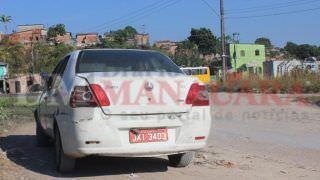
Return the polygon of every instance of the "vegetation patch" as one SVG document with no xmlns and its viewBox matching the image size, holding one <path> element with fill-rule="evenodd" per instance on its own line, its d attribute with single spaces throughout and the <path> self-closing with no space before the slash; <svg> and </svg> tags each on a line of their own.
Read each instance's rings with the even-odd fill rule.
<svg viewBox="0 0 320 180">
<path fill-rule="evenodd" d="M 34 120 L 33 119 L 33 112 L 35 108 L 35 102 L 31 103 L 25 103 L 28 101 L 22 102 L 20 102 L 19 98 L 3 97 L 1 97 L 0 102 L 0 134 L 1 134 L 5 133 L 16 125 L 25 122 Z"/>
<path fill-rule="evenodd" d="M 240 92 L 247 93 L 251 92 L 256 93 L 267 93 L 286 94 L 290 93 L 299 94 L 299 93 L 308 94 L 320 93 L 320 74 L 298 69 L 286 75 L 281 77 L 274 78 L 270 78 L 248 77 L 249 78 L 235 77 L 236 78 L 230 77 L 228 78 L 227 83 L 224 84 L 220 82 L 211 85 L 211 92 Z"/>
</svg>

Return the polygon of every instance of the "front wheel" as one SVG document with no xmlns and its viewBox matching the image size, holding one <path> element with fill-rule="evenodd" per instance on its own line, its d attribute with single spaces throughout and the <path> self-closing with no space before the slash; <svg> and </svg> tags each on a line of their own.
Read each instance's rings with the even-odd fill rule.
<svg viewBox="0 0 320 180">
<path fill-rule="evenodd" d="M 60 133 L 57 127 L 55 130 L 55 146 L 56 160 L 57 170 L 60 172 L 64 173 L 68 172 L 72 172 L 75 168 L 75 163 L 76 159 L 69 157 L 64 154 L 63 148 L 62 146 Z"/>
<path fill-rule="evenodd" d="M 45 147 L 50 145 L 51 144 L 51 140 L 49 136 L 45 134 L 44 130 L 41 126 L 40 121 L 39 119 L 37 109 L 34 113 L 34 116 L 36 124 L 36 134 L 37 146 L 41 147 Z"/>
<path fill-rule="evenodd" d="M 195 155 L 195 153 L 193 152 L 186 152 L 186 153 L 170 155 L 168 156 L 170 165 L 174 167 L 185 167 L 189 165 L 192 161 Z"/>
</svg>

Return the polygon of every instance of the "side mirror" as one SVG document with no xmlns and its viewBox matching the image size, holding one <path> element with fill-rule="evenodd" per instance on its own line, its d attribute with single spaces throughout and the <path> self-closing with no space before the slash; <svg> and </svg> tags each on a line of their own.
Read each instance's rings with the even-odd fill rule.
<svg viewBox="0 0 320 180">
<path fill-rule="evenodd" d="M 50 77 L 49 73 L 45 72 L 41 72 L 40 75 L 42 79 L 46 81 L 46 79 L 47 81 Z"/>
<path fill-rule="evenodd" d="M 42 82 L 43 89 L 42 87 L 43 90 L 48 90 L 50 87 L 51 86 L 52 78 L 49 74 L 50 73 L 45 72 L 41 72 L 43 73 L 40 73 L 40 75 L 43 81 L 42 80 L 43 84 Z"/>
</svg>

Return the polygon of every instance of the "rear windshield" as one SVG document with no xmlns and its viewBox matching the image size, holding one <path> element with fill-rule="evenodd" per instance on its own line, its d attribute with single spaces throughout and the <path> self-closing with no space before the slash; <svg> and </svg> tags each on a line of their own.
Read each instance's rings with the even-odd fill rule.
<svg viewBox="0 0 320 180">
<path fill-rule="evenodd" d="M 119 50 L 89 50 L 80 52 L 77 64 L 77 73 L 103 72 L 156 72 L 164 72 L 183 73 L 169 58 L 165 56 L 160 53 L 149 51 L 141 51 Z"/>
</svg>

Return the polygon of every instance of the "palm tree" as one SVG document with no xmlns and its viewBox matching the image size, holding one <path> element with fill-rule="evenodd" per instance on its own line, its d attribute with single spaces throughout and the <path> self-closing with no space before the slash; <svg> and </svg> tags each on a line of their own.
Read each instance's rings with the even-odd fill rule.
<svg viewBox="0 0 320 180">
<path fill-rule="evenodd" d="M 8 31 L 7 27 L 7 23 L 10 23 L 12 20 L 11 16 L 7 16 L 3 15 L 1 16 L 0 17 L 0 22 L 4 24 L 5 32 L 6 35 L 7 33 L 7 29 Z"/>
</svg>

